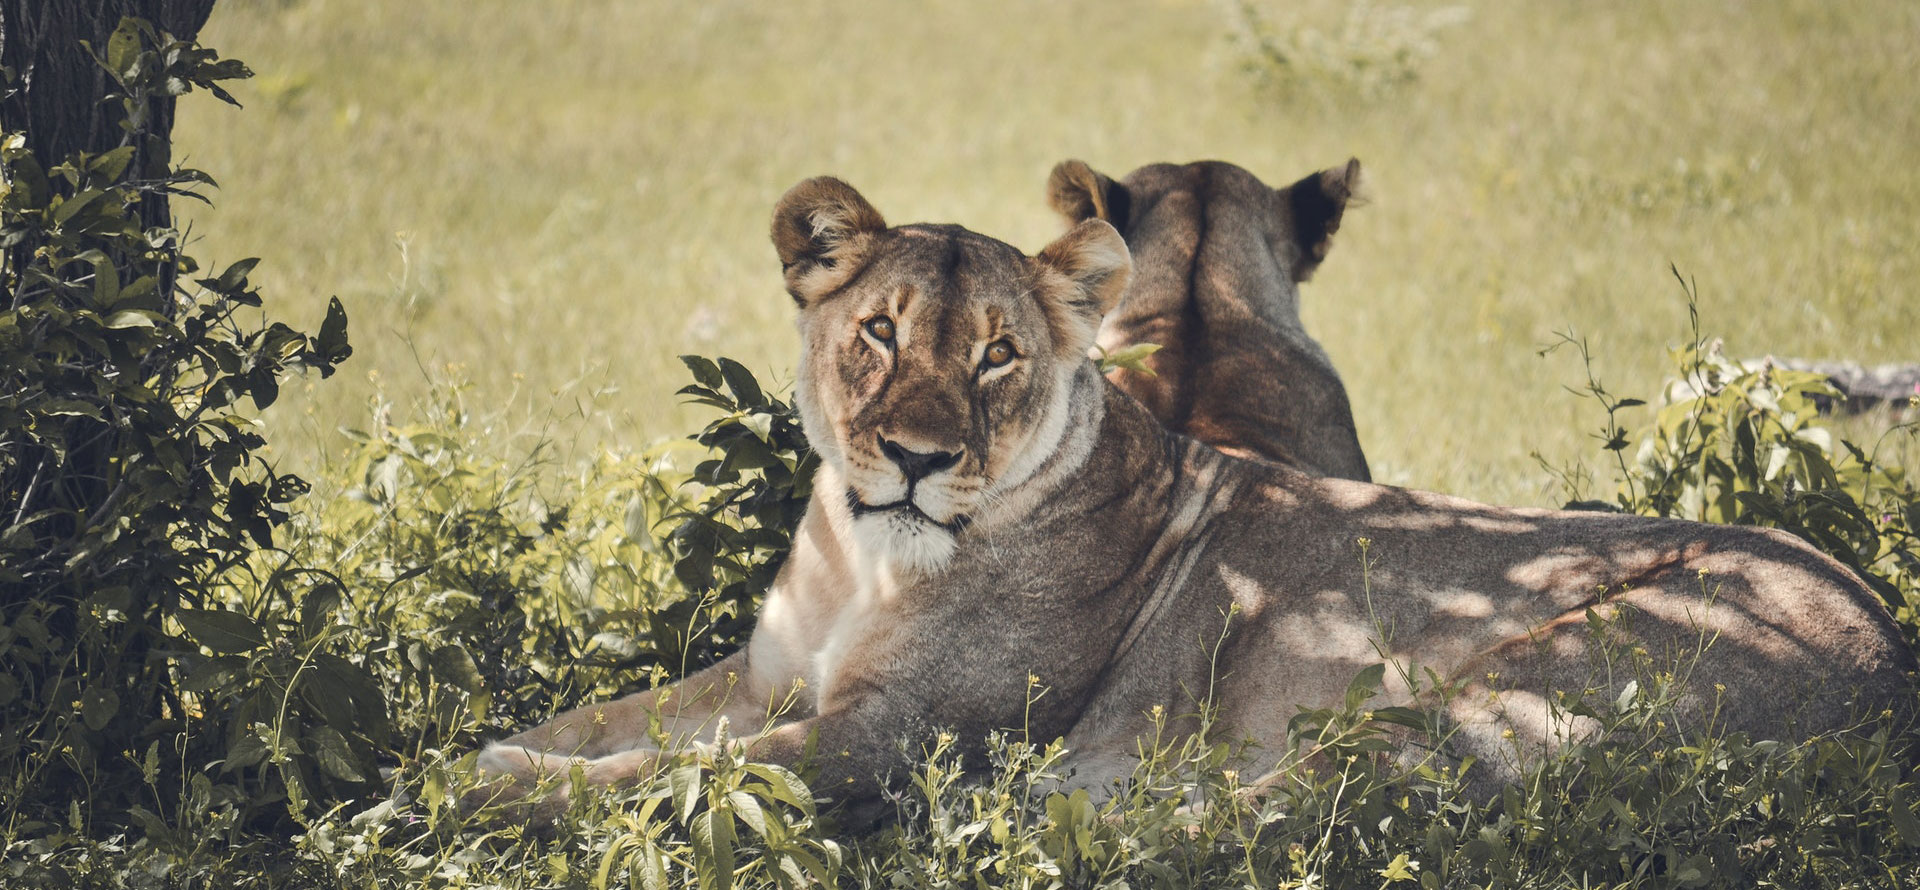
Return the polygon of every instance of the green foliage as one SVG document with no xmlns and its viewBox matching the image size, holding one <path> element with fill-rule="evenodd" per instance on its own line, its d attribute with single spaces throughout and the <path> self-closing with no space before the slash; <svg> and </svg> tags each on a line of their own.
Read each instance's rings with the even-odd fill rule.
<svg viewBox="0 0 1920 890">
<path fill-rule="evenodd" d="M 712 596 L 664 606 L 654 620 L 666 625 L 701 629 L 685 636 L 681 671 L 709 663 L 742 643 L 751 629 L 756 606 L 786 556 L 808 499 L 818 458 L 809 450 L 794 406 L 769 396 L 748 369 L 733 360 L 681 356 L 696 381 L 678 390 L 692 402 L 717 408 L 724 415 L 708 424 L 695 440 L 718 453 L 695 468 L 691 479 L 708 489 L 701 503 L 671 516 L 678 523 L 672 533 L 675 575 L 691 590 Z"/>
<path fill-rule="evenodd" d="M 1601 733 L 1530 772 L 1527 782 L 1483 803 L 1464 795 L 1457 771 L 1439 764 L 1354 756 L 1315 761 L 1325 739 L 1383 743 L 1392 727 L 1364 709 L 1366 693 L 1294 732 L 1274 774 L 1250 780 L 1224 767 L 1230 748 L 1205 738 L 1157 751 L 1144 761 L 1128 789 L 1105 801 L 1051 791 L 1060 751 L 1002 738 L 992 744 L 996 768 L 980 782 L 964 782 L 938 747 L 917 771 L 897 825 L 859 844 L 849 864 L 860 887 L 1388 887 L 1673 887 L 1842 886 L 1885 883 L 1915 868 L 1913 790 L 1885 732 L 1829 738 L 1798 747 L 1731 736 L 1675 744 L 1648 730 L 1671 716 L 1679 688 L 1669 682 L 1610 701 L 1571 705 L 1601 723 Z"/>
<path fill-rule="evenodd" d="M 57 159 L 34 157 L 21 134 L 0 135 L 0 247 L 6 252 L 0 280 L 0 490 L 0 813 L 8 833 L 52 831 L 76 799 L 109 823 L 158 817 L 132 806 L 156 804 L 151 786 L 208 757 L 208 734 L 187 731 L 197 721 L 242 731 L 200 697 L 205 689 L 177 673 L 175 657 L 204 644 L 223 654 L 266 645 L 257 621 L 213 609 L 216 580 L 272 542 L 307 483 L 260 461 L 261 438 L 246 411 L 272 405 L 284 374 L 304 367 L 325 375 L 349 354 L 344 310 L 333 301 L 317 336 L 249 319 L 263 301 L 248 279 L 257 261 L 243 259 L 204 279 L 162 210 L 168 197 L 198 198 L 210 177 L 159 163 L 166 134 L 150 127 L 152 101 L 202 87 L 226 98 L 216 82 L 247 75 L 244 66 L 125 19 L 98 60 L 116 87 L 104 100 L 123 137 L 112 150 Z M 294 671 L 284 655 L 252 667 L 265 673 Z M 380 699 L 370 694 L 352 703 L 371 718 Z"/>
<path fill-rule="evenodd" d="M 1822 375 L 1767 366 L 1747 366 L 1725 358 L 1720 341 L 1701 334 L 1696 287 L 1676 270 L 1691 318 L 1689 342 L 1672 352 L 1676 372 L 1665 403 L 1656 410 L 1637 446 L 1631 445 L 1625 414 L 1646 404 L 1640 399 L 1614 397 L 1592 374 L 1592 358 L 1585 343 L 1565 334 L 1554 348 L 1569 344 L 1579 351 L 1589 374 L 1583 392 L 1600 403 L 1609 418 L 1596 436 L 1618 471 L 1619 483 L 1611 507 L 1643 515 L 1780 528 L 1801 537 L 1854 570 L 1887 602 L 1913 642 L 1920 636 L 1920 489 L 1904 468 L 1883 459 L 1884 446 L 1897 437 L 1920 438 L 1920 421 L 1895 424 L 1865 447 L 1840 437 L 1823 416 L 1844 397 Z M 1574 501 L 1585 497 L 1581 471 L 1560 472 Z"/>
<path fill-rule="evenodd" d="M 1127 369 L 1153 376 L 1153 371 L 1144 361 L 1162 348 L 1160 344 L 1142 342 L 1129 345 L 1110 353 L 1100 346 L 1095 347 L 1099 352 L 1096 362 L 1097 367 L 1103 374 L 1117 368 Z"/>
</svg>

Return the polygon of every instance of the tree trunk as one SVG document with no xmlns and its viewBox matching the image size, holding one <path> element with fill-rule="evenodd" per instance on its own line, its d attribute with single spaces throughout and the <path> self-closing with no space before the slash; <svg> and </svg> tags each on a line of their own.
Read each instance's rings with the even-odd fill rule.
<svg viewBox="0 0 1920 890">
<path fill-rule="evenodd" d="M 72 661 L 20 667 L 21 677 L 0 676 L 8 685 L 6 720 L 24 717 L 32 724 L 0 728 L 0 746 L 18 746 L 4 756 L 50 745 L 76 751 L 41 778 L 56 786 L 84 781 L 64 779 L 69 760 L 83 777 L 99 774 L 95 764 L 116 769 L 127 745 L 163 714 L 161 664 L 147 657 L 161 628 L 156 604 L 163 595 L 137 567 L 63 569 L 55 564 L 9 567 L 17 580 L 0 582 L 0 601 L 9 619 L 34 604 L 52 641 L 44 655 Z M 125 174 L 131 179 L 160 180 L 169 176 L 175 97 L 162 95 L 147 100 L 138 134 L 120 126 L 128 111 L 120 101 L 102 101 L 120 86 L 94 56 L 106 57 L 110 38 L 124 17 L 136 17 L 181 40 L 192 39 L 205 23 L 216 0 L 0 0 L 0 131 L 19 136 L 42 170 L 49 170 L 79 153 L 100 154 L 126 145 L 134 150 Z M 108 484 L 127 449 L 123 432 L 105 418 L 69 424 L 61 450 L 30 442 L 1 442 L 0 477 L 0 530 L 51 505 L 61 508 L 60 515 L 30 525 L 45 554 L 65 556 L 61 542 L 75 540 L 86 518 L 109 512 L 115 500 Z M 20 711 L 32 701 L 51 708 L 69 707 L 76 693 L 110 703 L 111 724 L 86 734 L 55 729 L 60 721 Z M 45 239 L 27 237 L 7 249 L 0 270 L 0 289 L 12 303 L 0 302 L 0 312 L 19 308 L 28 287 L 22 278 Z M 118 607 L 130 617 L 92 631 L 96 642 L 81 641 L 89 626 L 82 617 L 86 597 L 116 584 L 129 590 Z M 173 227 L 165 189 L 142 189 L 133 210 L 145 230 Z M 160 263 L 157 309 L 172 314 L 172 266 Z M 55 273 L 76 276 L 92 272 L 80 262 Z"/>
<path fill-rule="evenodd" d="M 12 93 L 0 98 L 0 129 L 25 135 L 27 148 L 48 168 L 60 163 L 74 152 L 103 152 L 124 144 L 127 134 L 118 126 L 116 110 L 100 101 L 116 84 L 81 44 L 83 40 L 104 56 L 108 38 L 124 16 L 142 18 L 181 39 L 193 39 L 208 19 L 215 0 L 0 0 L 0 64 L 13 73 Z M 164 176 L 170 163 L 170 135 L 176 99 L 163 97 L 150 100 L 150 137 L 137 147 L 133 168 L 145 176 Z M 155 193 L 145 198 L 140 209 L 143 222 L 149 227 L 171 225 L 166 195 Z"/>
</svg>

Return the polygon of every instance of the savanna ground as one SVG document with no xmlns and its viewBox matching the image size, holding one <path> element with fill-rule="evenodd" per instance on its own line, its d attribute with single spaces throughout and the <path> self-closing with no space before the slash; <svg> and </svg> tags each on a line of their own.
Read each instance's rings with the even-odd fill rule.
<svg viewBox="0 0 1920 890">
<path fill-rule="evenodd" d="M 244 113 L 201 99 L 184 104 L 177 141 L 187 161 L 221 178 L 221 204 L 194 225 L 206 258 L 267 257 L 255 278 L 286 307 L 311 307 L 338 293 L 352 311 L 359 349 L 349 380 L 333 381 L 269 414 L 273 445 L 302 467 L 332 447 L 334 427 L 358 423 L 375 384 L 403 404 L 440 381 L 469 380 L 475 409 L 505 405 L 504 429 L 537 431 L 593 401 L 590 423 L 558 422 L 579 452 L 685 434 L 707 418 L 677 398 L 680 353 L 735 355 L 760 375 L 789 380 L 797 346 L 765 228 L 773 199 L 798 179 L 829 172 L 853 182 L 893 221 L 956 222 L 1035 251 L 1059 231 L 1041 189 L 1053 163 L 1076 156 L 1115 176 L 1154 161 L 1232 160 L 1276 184 L 1357 155 L 1367 168 L 1373 203 L 1350 216 L 1329 261 L 1305 291 L 1303 316 L 1346 378 L 1363 444 L 1380 480 L 1508 503 L 1549 504 L 1561 497 L 1528 454 L 1559 463 L 1592 455 L 1588 408 L 1561 389 L 1584 379 L 1576 360 L 1535 355 L 1560 330 L 1588 335 L 1612 390 L 1649 398 L 1672 369 L 1667 350 L 1685 337 L 1685 309 L 1667 264 L 1699 278 L 1704 321 L 1736 357 L 1774 354 L 1876 361 L 1920 360 L 1920 102 L 1920 8 L 1898 2 L 1666 3 L 1253 3 L 1271 33 L 1300 50 L 1296 77 L 1250 78 L 1233 38 L 1245 35 L 1239 6 L 1206 2 L 917 3 L 257 2 L 224 3 L 203 41 L 250 62 L 260 76 L 237 87 Z"/>
<path fill-rule="evenodd" d="M 1304 291 L 1304 320 L 1342 370 L 1377 479 L 1509 503 L 1555 505 L 1578 495 L 1640 511 L 1789 526 L 1872 575 L 1911 638 L 1920 634 L 1920 498 L 1902 468 L 1920 466 L 1916 436 L 1885 413 L 1837 423 L 1812 411 L 1816 380 L 1751 374 L 1706 399 L 1660 412 L 1657 395 L 1677 368 L 1706 367 L 1672 263 L 1697 283 L 1701 328 L 1734 355 L 1919 361 L 1920 7 L 1900 2 L 1399 4 L 1142 2 L 854 4 L 225 1 L 200 40 L 259 72 L 233 88 L 246 111 L 188 97 L 175 133 L 180 160 L 221 180 L 212 209 L 184 206 L 205 268 L 253 255 L 269 315 L 310 327 L 336 293 L 351 316 L 354 353 L 339 375 L 292 384 L 263 420 L 271 456 L 316 484 L 268 548 L 204 577 L 197 599 L 168 625 L 187 722 L 176 747 L 105 753 L 125 782 L 43 810 L 36 778 L 72 752 L 31 752 L 0 779 L 0 886 L 862 886 L 1913 886 L 1920 871 L 1920 819 L 1898 729 L 1799 747 L 1735 737 L 1673 739 L 1666 722 L 1686 668 L 1633 662 L 1644 682 L 1614 702 L 1568 701 L 1611 729 L 1492 802 L 1463 799 L 1453 775 L 1381 761 L 1388 724 L 1420 724 L 1417 712 L 1368 710 L 1375 668 L 1340 707 L 1303 714 L 1289 758 L 1316 757 L 1270 797 L 1245 797 L 1217 745 L 1163 750 L 1112 808 L 1045 792 L 1052 749 L 1014 729 L 993 745 L 993 768 L 963 782 L 938 745 L 900 796 L 895 826 L 869 835 L 838 827 L 791 775 L 708 755 L 622 800 L 590 800 L 549 838 L 454 811 L 473 746 L 584 699 L 648 685 L 736 644 L 799 501 L 783 471 L 799 462 L 783 391 L 797 347 L 765 225 L 773 200 L 797 179 L 826 172 L 851 180 L 893 221 L 954 221 L 1034 251 L 1060 230 L 1041 193 L 1053 162 L 1077 156 L 1116 176 L 1149 161 L 1225 158 L 1276 184 L 1357 155 L 1367 167 L 1372 202 L 1348 216 L 1329 261 Z M 722 408 L 683 405 L 681 353 L 734 356 L 768 385 L 766 395 L 702 366 Z M 741 480 L 701 467 L 687 435 L 711 423 L 709 442 L 771 460 Z M 742 485 L 757 485 L 755 518 L 689 519 Z M 1544 355 L 1568 331 L 1590 347 Z M 1619 458 L 1594 434 L 1619 424 Z M 1583 399 L 1591 371 L 1611 395 Z M 1622 395 L 1656 404 L 1607 410 Z M 1865 447 L 1854 456 L 1821 426 Z"/>
</svg>

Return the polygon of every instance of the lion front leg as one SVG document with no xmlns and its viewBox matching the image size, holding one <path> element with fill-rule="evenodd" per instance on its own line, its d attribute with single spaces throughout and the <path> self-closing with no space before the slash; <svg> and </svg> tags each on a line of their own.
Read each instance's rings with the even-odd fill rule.
<svg viewBox="0 0 1920 890">
<path fill-rule="evenodd" d="M 475 761 L 482 784 L 463 798 L 463 808 L 472 811 L 487 805 L 510 804 L 527 799 L 542 785 L 556 786 L 535 807 L 534 818 L 550 818 L 565 809 L 569 773 L 575 764 L 585 766 L 588 783 L 605 786 L 627 784 L 649 772 L 664 740 L 667 751 L 680 748 L 724 725 L 750 735 L 790 717 L 798 704 L 791 694 L 776 696 L 765 682 L 757 682 L 747 669 L 744 650 L 675 683 L 619 699 L 572 709 L 540 725 L 485 747 Z M 658 736 L 652 728 L 658 720 Z"/>
<path fill-rule="evenodd" d="M 574 768 L 579 768 L 588 787 L 613 788 L 635 785 L 654 774 L 665 754 L 650 750 L 630 750 L 590 760 L 550 754 L 510 745 L 493 745 L 481 752 L 476 765 L 480 774 L 491 778 L 465 795 L 461 801 L 463 811 L 474 812 L 486 807 L 500 807 L 532 825 L 550 825 L 566 812 L 572 797 Z"/>
</svg>

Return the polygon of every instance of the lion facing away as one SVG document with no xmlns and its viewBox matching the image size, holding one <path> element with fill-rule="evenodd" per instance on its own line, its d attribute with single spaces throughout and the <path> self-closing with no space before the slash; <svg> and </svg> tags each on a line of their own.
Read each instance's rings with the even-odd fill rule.
<svg viewBox="0 0 1920 890">
<path fill-rule="evenodd" d="M 506 800 L 523 798 L 540 778 L 578 764 L 590 784 L 632 783 L 660 765 L 648 728 L 654 719 L 670 745 L 738 744 L 754 759 L 794 766 L 814 746 L 817 789 L 838 800 L 874 805 L 934 733 L 950 729 L 970 758 L 990 731 L 1009 727 L 1067 741 L 1073 783 L 1101 788 L 1128 775 L 1154 714 L 1193 715 L 1205 695 L 1219 731 L 1254 742 L 1245 758 L 1277 757 L 1296 709 L 1336 704 L 1356 672 L 1387 657 L 1451 677 L 1461 691 L 1443 702 L 1452 753 L 1479 758 L 1472 774 L 1484 788 L 1513 779 L 1530 759 L 1591 729 L 1551 707 L 1555 690 L 1612 696 L 1631 674 L 1595 675 L 1593 636 L 1693 664 L 1680 712 L 1692 725 L 1777 737 L 1840 729 L 1858 714 L 1908 708 L 1913 659 L 1878 599 L 1840 565 L 1784 532 L 1622 516 L 1493 507 L 1439 495 L 1313 475 L 1282 465 L 1233 457 L 1174 433 L 1100 375 L 1086 354 L 1103 316 L 1126 289 L 1131 266 L 1123 239 L 1106 221 L 1086 220 L 1035 256 L 953 225 L 891 227 L 850 185 L 824 177 L 796 185 L 777 205 L 772 230 L 805 345 L 795 397 L 821 462 L 811 502 L 745 649 L 660 689 L 574 710 L 483 750 L 477 762 Z M 529 804 L 547 818 L 566 803 L 564 787 Z M 1197 729 L 1190 716 L 1167 727 L 1176 735 Z M 1387 689 L 1397 704 L 1414 698 L 1406 688 Z"/>
<path fill-rule="evenodd" d="M 1167 427 L 1233 454 L 1277 461 L 1320 475 L 1371 481 L 1346 392 L 1328 355 L 1300 322 L 1298 285 L 1310 278 L 1325 258 L 1361 178 L 1357 158 L 1275 190 L 1239 166 L 1217 161 L 1143 166 L 1118 182 L 1075 159 L 1056 165 L 1048 183 L 1049 204 L 1072 225 L 1095 217 L 1111 223 L 1125 236 L 1134 264 L 1133 284 L 1101 325 L 1097 345 L 1110 352 L 1135 343 L 1154 343 L 1162 347 L 1145 361 L 1151 375 L 1120 367 L 1107 375 L 1119 388 L 1138 399 Z"/>
</svg>

